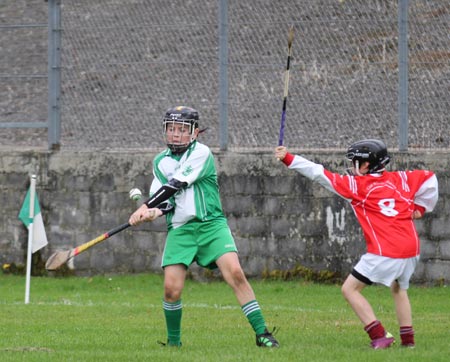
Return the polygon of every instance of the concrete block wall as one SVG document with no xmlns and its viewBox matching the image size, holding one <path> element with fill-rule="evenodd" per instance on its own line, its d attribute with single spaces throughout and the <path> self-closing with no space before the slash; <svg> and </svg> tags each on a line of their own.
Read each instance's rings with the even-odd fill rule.
<svg viewBox="0 0 450 362">
<path fill-rule="evenodd" d="M 365 249 L 361 232 L 350 207 L 346 202 L 287 168 L 273 158 L 271 150 L 248 152 L 215 152 L 223 206 L 240 252 L 241 263 L 249 276 L 261 276 L 264 271 L 289 270 L 301 265 L 317 271 L 327 270 L 346 275 Z M 0 246 L 0 263 L 25 263 L 27 232 L 17 216 L 29 184 L 29 175 L 37 174 L 37 189 L 49 243 L 40 253 L 44 260 L 57 249 L 66 249 L 82 244 L 126 221 L 138 204 L 128 199 L 128 191 L 135 186 L 147 193 L 152 179 L 151 164 L 154 154 L 144 150 L 108 151 L 92 151 L 0 150 L 1 221 Z M 440 199 L 434 212 L 416 222 L 422 242 L 421 262 L 414 276 L 415 282 L 446 283 L 450 278 L 450 186 L 448 166 L 449 153 L 444 151 L 394 154 L 391 169 L 427 168 L 437 172 L 440 189 Z M 79 276 L 106 273 L 160 272 L 160 261 L 165 241 L 165 222 L 160 220 L 123 231 L 75 258 L 74 267 Z M 304 156 L 334 171 L 344 172 L 343 151 L 320 151 L 301 152 Z"/>
</svg>

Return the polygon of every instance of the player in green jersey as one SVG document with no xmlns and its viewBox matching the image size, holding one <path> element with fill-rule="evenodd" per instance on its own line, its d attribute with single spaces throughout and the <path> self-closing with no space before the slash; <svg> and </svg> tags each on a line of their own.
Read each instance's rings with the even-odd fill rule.
<svg viewBox="0 0 450 362">
<path fill-rule="evenodd" d="M 150 189 L 150 198 L 129 217 L 130 225 L 136 225 L 144 221 L 152 221 L 165 214 L 168 232 L 162 260 L 162 266 L 164 270 L 164 289 L 163 308 L 165 316 L 168 336 L 167 344 L 171 346 L 181 346 L 181 328 L 182 306 L 181 298 L 188 267 L 194 262 L 203 267 L 211 269 L 219 268 L 225 281 L 230 285 L 244 313 L 256 334 L 256 345 L 262 347 L 279 347 L 278 342 L 268 330 L 260 308 L 253 291 L 243 271 L 238 258 L 236 246 L 221 205 L 217 176 L 213 154 L 207 146 L 198 142 L 197 138 L 200 132 L 198 111 L 190 107 L 178 106 L 167 110 L 163 122 L 165 138 L 168 148 L 156 156 L 153 163 L 153 179 Z"/>
</svg>

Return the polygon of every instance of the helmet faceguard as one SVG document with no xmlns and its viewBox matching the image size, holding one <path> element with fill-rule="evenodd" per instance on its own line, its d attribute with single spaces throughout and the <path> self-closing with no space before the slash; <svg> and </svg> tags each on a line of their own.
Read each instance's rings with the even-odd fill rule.
<svg viewBox="0 0 450 362">
<path fill-rule="evenodd" d="M 197 111 L 193 108 L 182 106 L 177 106 L 167 110 L 163 119 L 163 130 L 166 143 L 169 149 L 175 154 L 179 154 L 184 153 L 191 144 L 196 138 L 195 131 L 198 127 L 199 116 Z M 188 127 L 189 140 L 184 139 L 176 142 L 173 138 L 169 140 L 168 134 L 168 130 L 172 125 L 177 124 Z"/>
<path fill-rule="evenodd" d="M 390 156 L 387 151 L 387 147 L 382 141 L 374 139 L 368 139 L 356 142 L 349 147 L 346 154 L 346 159 L 351 161 L 356 173 L 359 174 L 359 168 L 362 163 L 369 162 L 369 169 L 367 173 L 380 173 L 384 171 L 386 166 L 390 161 Z"/>
</svg>

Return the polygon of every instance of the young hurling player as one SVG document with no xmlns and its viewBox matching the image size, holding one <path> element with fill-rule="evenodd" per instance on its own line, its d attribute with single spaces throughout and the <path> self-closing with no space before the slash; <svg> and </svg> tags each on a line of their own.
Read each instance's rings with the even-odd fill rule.
<svg viewBox="0 0 450 362">
<path fill-rule="evenodd" d="M 384 171 L 390 159 L 385 144 L 379 140 L 367 139 L 355 143 L 348 148 L 346 158 L 352 162 L 352 168 L 348 175 L 341 175 L 328 171 L 322 166 L 290 153 L 282 146 L 275 148 L 275 156 L 291 169 L 320 184 L 330 191 L 342 197 L 350 203 L 361 226 L 366 241 L 367 253 L 363 255 L 343 284 L 342 289 L 343 295 L 361 321 L 371 340 L 371 346 L 375 349 L 388 348 L 394 341 L 393 336 L 386 331 L 381 323 L 376 317 L 372 308 L 361 292 L 363 288 L 374 283 L 380 283 L 390 287 L 395 305 L 402 346 L 411 347 L 415 345 L 410 302 L 407 293 L 410 279 L 419 260 L 420 244 L 413 219 L 422 217 L 423 213 L 432 211 L 438 199 L 438 182 L 433 172 L 420 170 L 391 172 Z"/>
<path fill-rule="evenodd" d="M 152 221 L 165 214 L 168 232 L 162 260 L 162 266 L 164 270 L 164 290 L 163 307 L 167 329 L 167 345 L 172 346 L 181 346 L 182 293 L 188 268 L 194 261 L 202 267 L 213 269 L 218 267 L 224 279 L 233 290 L 244 313 L 256 334 L 256 345 L 262 347 L 279 347 L 278 342 L 268 330 L 262 313 L 253 291 L 242 269 L 238 258 L 236 246 L 222 209 L 219 192 L 217 176 L 213 155 L 209 148 L 197 140 L 199 132 L 199 116 L 196 110 L 188 107 L 181 106 L 168 109 L 163 120 L 165 139 L 168 148 L 156 156 L 153 162 L 153 179 L 150 189 L 150 198 L 129 217 L 130 225 L 136 225 L 144 221 Z"/>
</svg>

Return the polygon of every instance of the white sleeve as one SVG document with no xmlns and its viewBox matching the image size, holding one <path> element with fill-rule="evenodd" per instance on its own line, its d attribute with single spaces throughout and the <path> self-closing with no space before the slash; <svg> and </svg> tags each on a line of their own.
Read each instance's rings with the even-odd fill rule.
<svg viewBox="0 0 450 362">
<path fill-rule="evenodd" d="M 195 149 L 183 160 L 184 156 L 180 161 L 180 167 L 176 171 L 173 176 L 173 178 L 181 182 L 186 182 L 189 186 L 193 184 L 200 176 L 206 166 L 208 162 L 211 162 L 210 152 L 209 148 L 197 142 Z"/>
<path fill-rule="evenodd" d="M 153 196 L 153 194 L 163 186 L 161 182 L 159 180 L 154 173 L 154 177 L 150 187 L 149 193 L 149 197 Z"/>
<path fill-rule="evenodd" d="M 425 208 L 426 212 L 431 212 L 434 208 L 438 200 L 438 183 L 436 175 L 433 176 L 426 180 L 415 194 L 414 203 Z"/>
<path fill-rule="evenodd" d="M 304 158 L 296 154 L 292 162 L 288 167 L 296 171 L 302 175 L 313 181 L 318 183 L 324 187 L 328 190 L 334 193 L 338 194 L 334 188 L 329 178 L 326 176 L 324 167 L 320 164 L 315 163 Z"/>
</svg>

